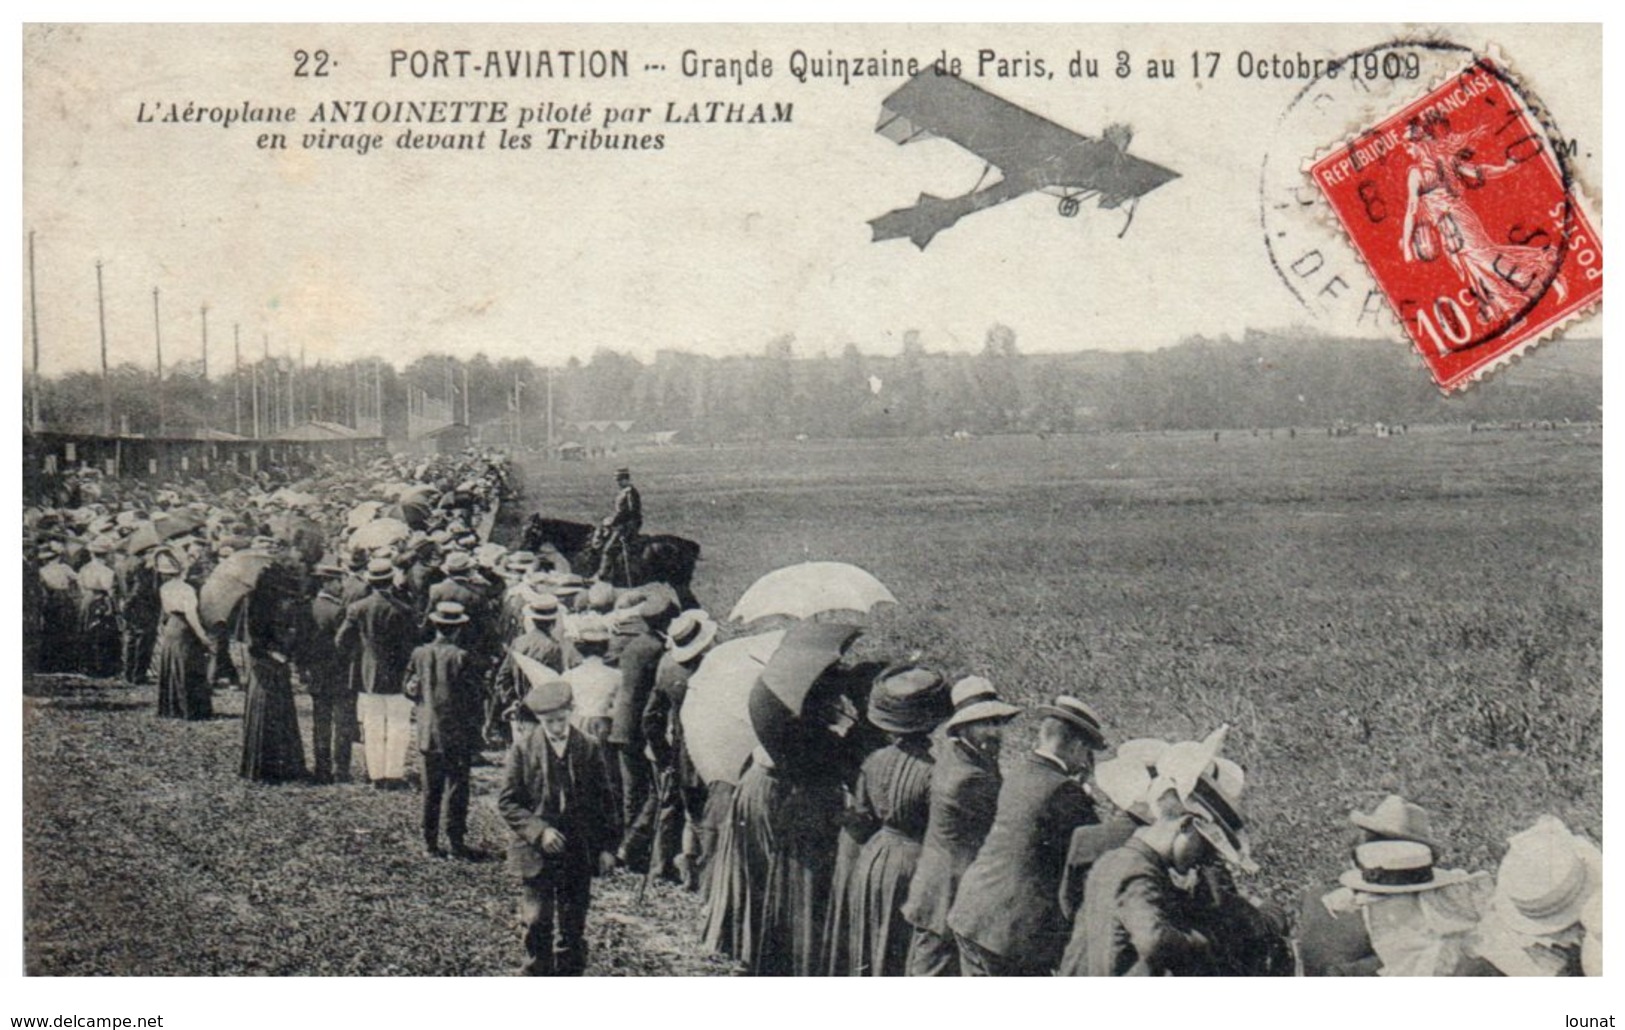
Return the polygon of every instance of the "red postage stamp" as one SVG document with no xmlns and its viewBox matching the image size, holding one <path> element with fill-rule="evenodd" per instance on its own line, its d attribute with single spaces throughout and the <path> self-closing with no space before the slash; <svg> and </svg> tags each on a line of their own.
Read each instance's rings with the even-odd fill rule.
<svg viewBox="0 0 1625 1030">
<path fill-rule="evenodd" d="M 1598 302 L 1602 293 L 1602 243 L 1578 202 L 1562 149 L 1553 147 L 1539 108 L 1494 61 L 1481 58 L 1438 87 L 1315 161 L 1308 169 L 1442 390 L 1459 390 Z"/>
</svg>

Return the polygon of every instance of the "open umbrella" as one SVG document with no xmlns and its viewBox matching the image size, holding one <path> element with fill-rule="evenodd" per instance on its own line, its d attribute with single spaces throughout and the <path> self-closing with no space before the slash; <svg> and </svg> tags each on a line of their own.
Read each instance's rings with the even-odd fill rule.
<svg viewBox="0 0 1625 1030">
<path fill-rule="evenodd" d="M 239 551 L 228 556 L 217 565 L 199 591 L 199 619 L 207 626 L 221 625 L 226 621 L 239 601 L 254 589 L 260 577 L 276 560 L 271 555 L 252 551 Z"/>
<path fill-rule="evenodd" d="M 751 724 L 759 741 L 777 763 L 789 764 L 814 755 L 818 738 L 825 736 L 822 725 L 814 725 L 803 718 L 812 689 L 826 670 L 836 663 L 861 630 L 855 626 L 832 623 L 801 622 L 790 628 L 750 692 L 748 707 Z"/>
<path fill-rule="evenodd" d="M 735 782 L 745 760 L 758 741 L 749 716 L 749 696 L 754 685 L 786 634 L 781 630 L 724 642 L 707 653 L 690 679 L 681 710 L 685 746 L 699 776 L 707 782 Z"/>
<path fill-rule="evenodd" d="M 838 660 L 852 642 L 863 631 L 857 626 L 835 623 L 802 622 L 790 628 L 761 675 L 762 686 L 795 717 L 802 714 L 809 691 L 821 674 Z"/>
<path fill-rule="evenodd" d="M 389 546 L 410 535 L 411 531 L 407 524 L 397 519 L 380 518 L 366 523 L 356 530 L 350 538 L 349 545 L 353 549 L 372 549 Z"/>
<path fill-rule="evenodd" d="M 785 615 L 800 619 L 828 611 L 852 611 L 866 613 L 879 603 L 897 601 L 891 592 L 869 572 L 854 565 L 836 562 L 806 562 L 775 570 L 760 578 L 748 588 L 730 613 L 730 619 L 748 622 L 772 615 Z"/>
<path fill-rule="evenodd" d="M 346 514 L 346 524 L 349 528 L 357 529 L 373 521 L 378 515 L 384 503 L 377 501 L 368 501 L 357 505 Z"/>
<path fill-rule="evenodd" d="M 203 520 L 189 513 L 162 514 L 151 521 L 140 523 L 123 544 L 127 552 L 134 553 L 159 544 L 166 540 L 189 533 L 203 525 Z"/>
</svg>

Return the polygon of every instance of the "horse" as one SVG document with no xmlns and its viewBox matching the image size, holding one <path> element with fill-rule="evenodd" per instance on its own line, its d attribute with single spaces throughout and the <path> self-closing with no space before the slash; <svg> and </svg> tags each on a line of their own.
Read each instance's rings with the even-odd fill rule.
<svg viewBox="0 0 1625 1030">
<path fill-rule="evenodd" d="M 693 540 L 671 534 L 641 535 L 629 544 L 612 546 L 604 579 L 617 587 L 641 586 L 653 582 L 664 582 L 674 588 L 684 609 L 700 606 L 692 591 L 692 581 L 702 546 Z M 603 549 L 613 536 L 607 526 L 545 518 L 535 512 L 526 522 L 520 547 L 541 555 L 552 549 L 562 556 L 570 571 L 591 577 L 603 564 Z"/>
</svg>

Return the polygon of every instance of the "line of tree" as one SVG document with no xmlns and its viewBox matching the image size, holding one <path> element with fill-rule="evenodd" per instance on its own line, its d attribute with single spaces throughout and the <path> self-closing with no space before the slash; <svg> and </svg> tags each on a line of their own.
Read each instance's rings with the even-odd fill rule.
<svg viewBox="0 0 1625 1030">
<path fill-rule="evenodd" d="M 1558 341 L 1467 392 L 1445 397 L 1432 385 L 1416 356 L 1400 343 L 1329 337 L 1306 331 L 1248 332 L 1240 339 L 1192 337 L 1158 350 L 1023 354 L 1015 330 L 996 323 L 976 354 L 933 352 L 918 332 L 906 332 L 901 354 L 872 356 L 850 342 L 836 354 L 798 354 L 794 336 L 775 336 L 758 355 L 714 358 L 669 348 L 648 361 L 608 348 L 553 370 L 555 441 L 570 437 L 570 425 L 599 420 L 633 421 L 639 431 L 679 430 L 688 441 L 1122 430 L 1205 429 L 1520 419 L 1594 421 L 1601 416 L 1601 343 L 1595 340 Z M 398 369 L 382 359 L 307 367 L 273 357 L 206 380 L 193 365 L 165 369 L 164 431 L 182 436 L 204 427 L 253 436 L 253 398 L 258 397 L 261 436 L 312 418 L 354 425 L 380 417 L 385 435 L 405 436 L 408 410 L 423 398 L 471 425 L 518 422 L 527 444 L 544 442 L 548 370 L 531 360 L 430 354 Z M 41 383 L 41 420 L 46 430 L 97 432 L 103 425 L 103 383 L 99 373 L 78 372 Z M 111 371 L 107 385 L 116 428 L 150 435 L 159 432 L 158 386 L 152 369 L 122 364 Z"/>
</svg>

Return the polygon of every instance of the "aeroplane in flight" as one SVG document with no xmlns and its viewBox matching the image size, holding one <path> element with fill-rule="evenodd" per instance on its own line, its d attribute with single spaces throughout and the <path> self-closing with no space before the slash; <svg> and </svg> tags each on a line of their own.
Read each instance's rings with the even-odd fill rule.
<svg viewBox="0 0 1625 1030">
<path fill-rule="evenodd" d="M 1127 154 L 1133 131 L 1126 125 L 1109 125 L 1098 139 L 1079 134 L 990 93 L 957 76 L 942 75 L 929 68 L 912 77 L 884 100 L 876 132 L 900 144 L 941 136 L 985 160 L 983 180 L 994 167 L 1002 174 L 999 180 L 983 188 L 980 181 L 966 194 L 946 199 L 922 192 L 914 206 L 896 209 L 869 221 L 875 241 L 907 237 L 923 250 L 933 237 L 965 216 L 1037 190 L 1058 198 L 1059 215 L 1074 218 L 1085 200 L 1097 199 L 1099 208 L 1111 210 L 1128 204 L 1128 217 L 1118 235 L 1126 234 L 1139 198 L 1179 176 L 1177 172 Z"/>
</svg>

